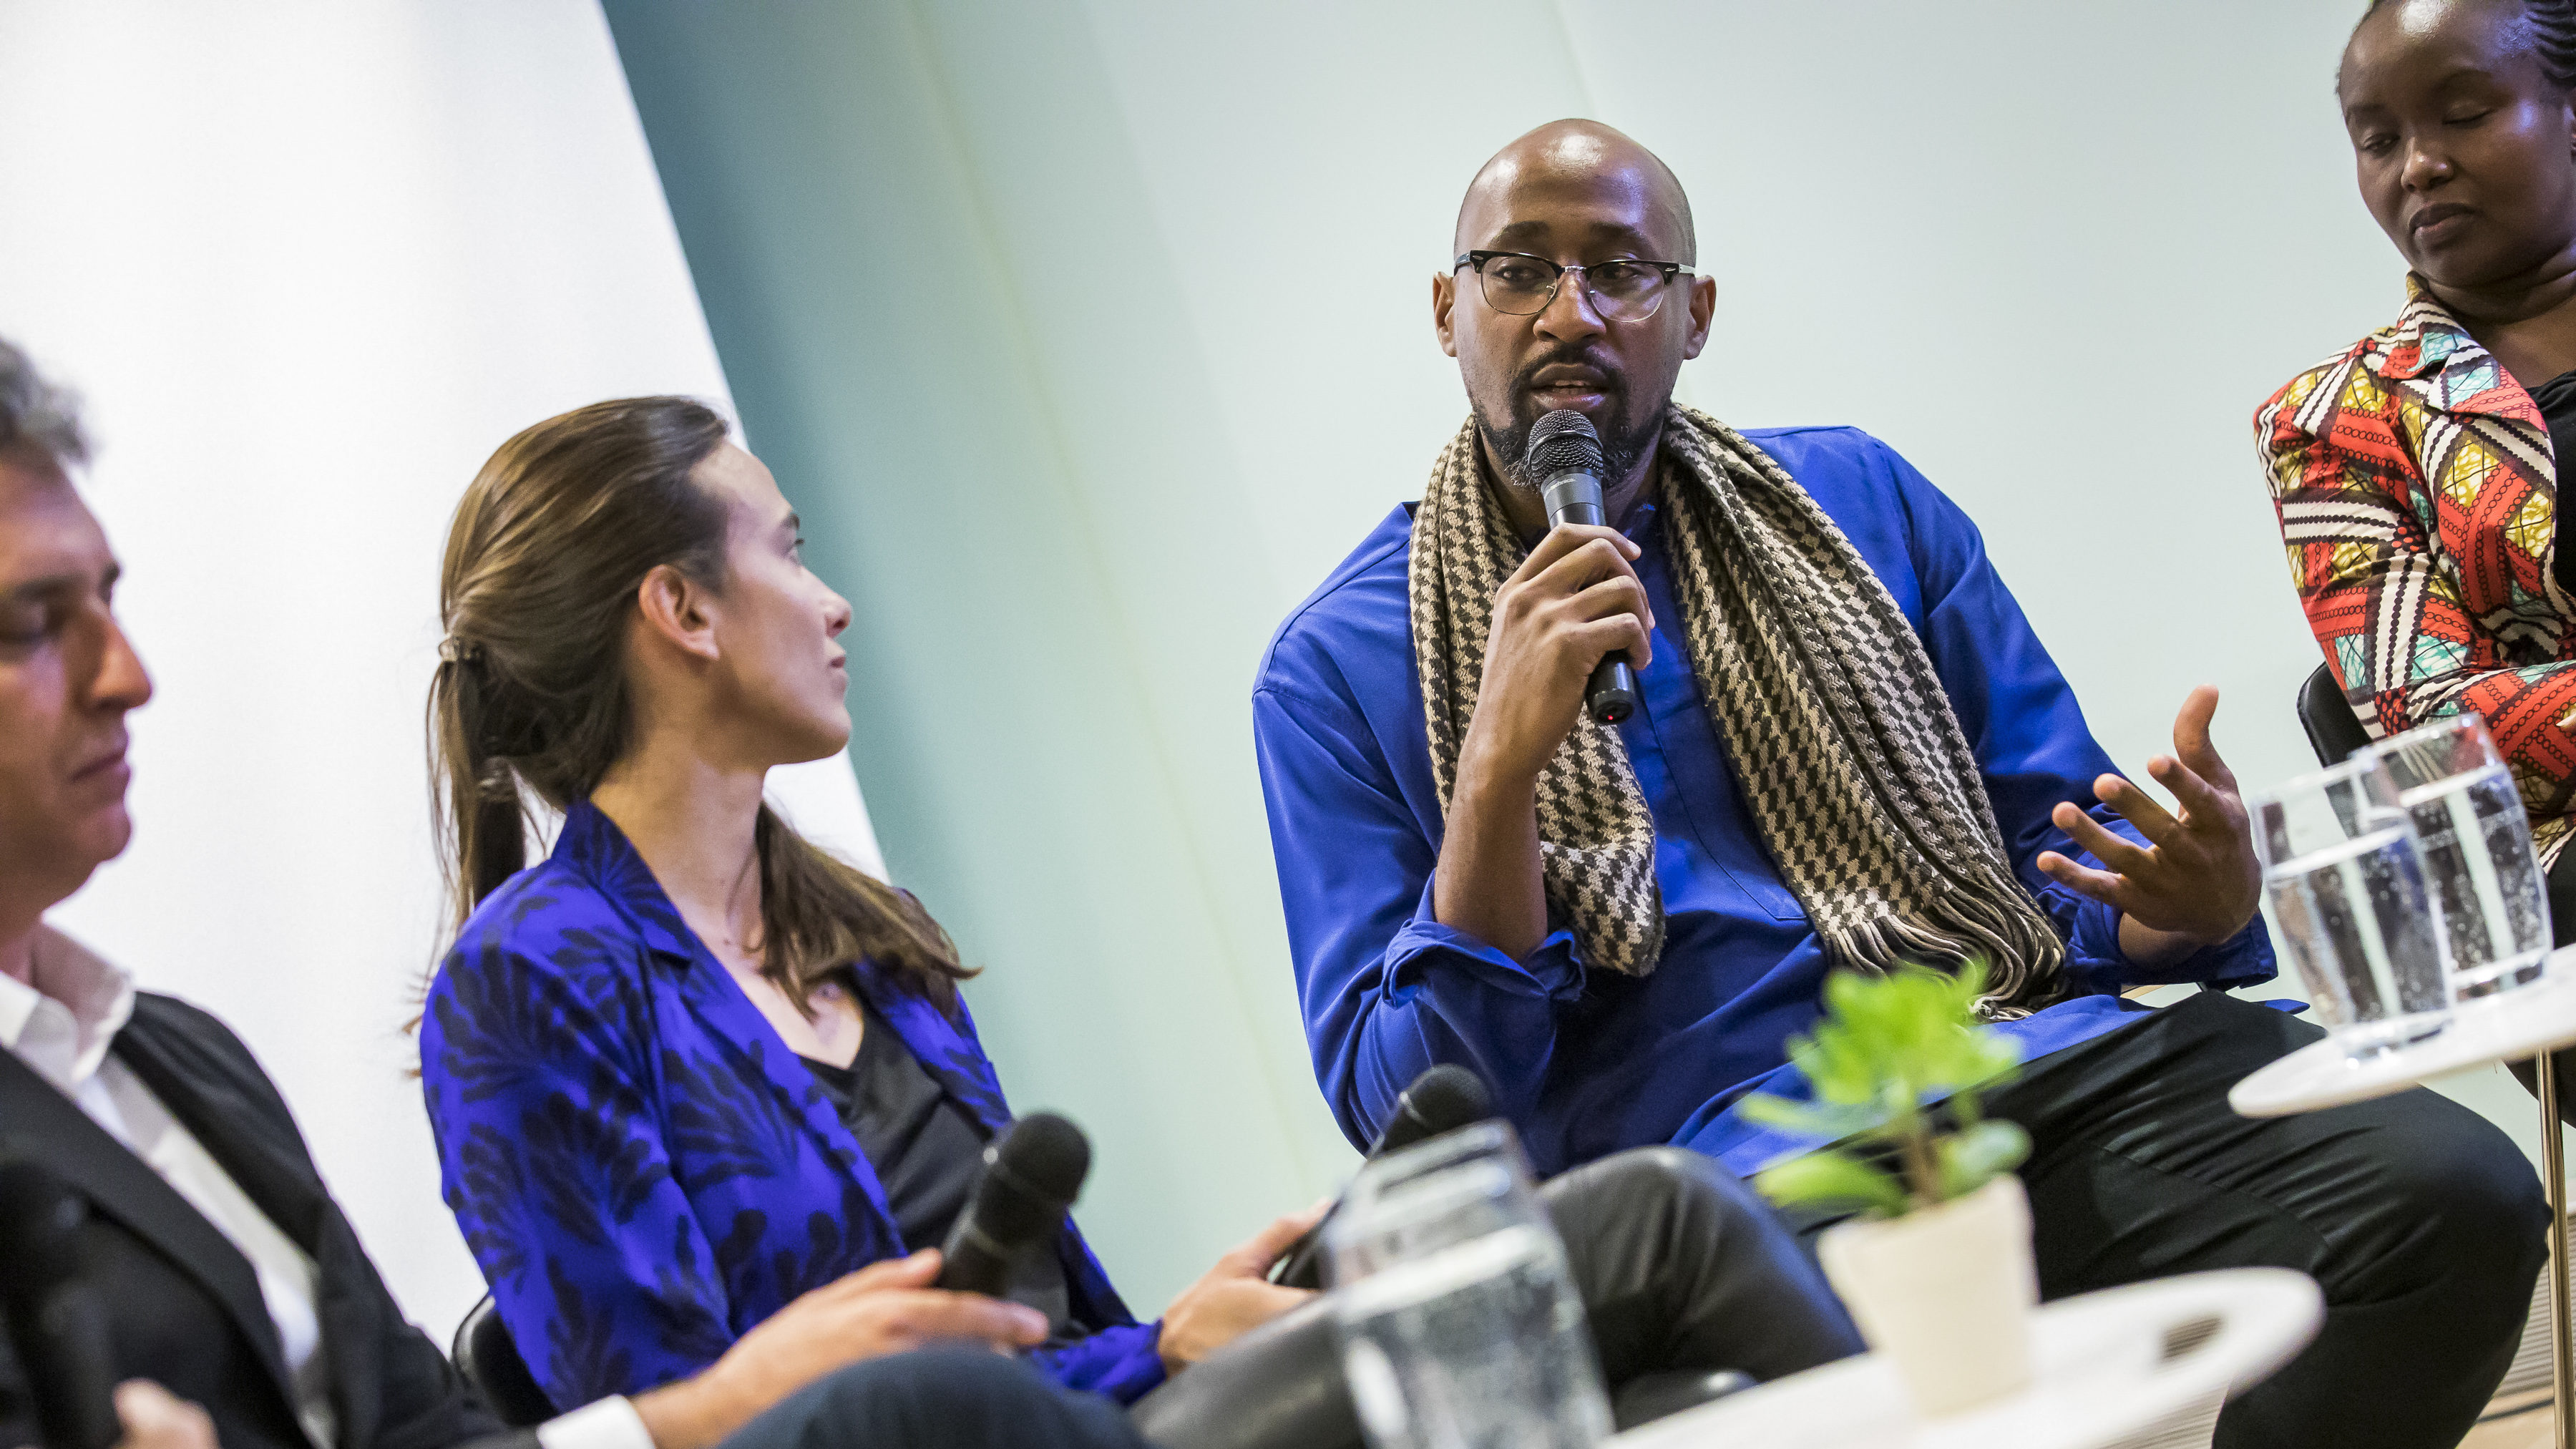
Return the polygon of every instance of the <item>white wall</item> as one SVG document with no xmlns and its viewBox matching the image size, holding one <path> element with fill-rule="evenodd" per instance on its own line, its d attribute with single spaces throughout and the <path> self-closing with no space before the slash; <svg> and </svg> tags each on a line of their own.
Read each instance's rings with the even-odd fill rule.
<svg viewBox="0 0 2576 1449">
<path fill-rule="evenodd" d="M 1519 130 L 1562 114 L 1588 114 L 1626 129 L 1673 164 L 1695 201 L 1702 262 L 1720 289 L 1716 335 L 1681 384 L 1688 399 L 1739 426 L 1851 422 L 1892 441 L 1973 514 L 2117 759 L 2134 768 L 2164 743 L 2184 691 L 2205 678 L 2224 687 L 2220 739 L 2250 781 L 2310 764 L 2289 713 L 2290 688 L 2315 660 L 2292 598 L 2251 443 L 2250 415 L 2271 387 L 2396 313 L 2402 266 L 2359 206 L 2330 84 L 2355 0 L 2181 0 L 2143 7 L 2098 0 L 1720 0 L 1477 0 L 1397 6 L 1339 0 L 1290 7 L 1178 6 L 1163 0 L 1085 0 L 1152 209 L 1120 220 L 1162 247 L 1253 504 L 1281 605 L 1303 593 L 1397 497 L 1411 497 L 1464 410 L 1454 364 L 1433 346 L 1428 277 L 1443 266 L 1458 196 L 1476 165 Z M 1322 261 L 1335 283 L 1313 306 L 1277 307 L 1254 281 L 1303 258 Z M 1353 465 L 1314 469 L 1299 441 L 1306 420 L 1331 415 Z"/>
<path fill-rule="evenodd" d="M 86 394 L 101 453 L 86 491 L 128 567 L 119 608 L 160 689 L 134 723 L 136 845 L 53 918 L 161 988 L 203 1003 L 232 1022 L 282 1084 L 329 1179 L 409 1312 L 441 1337 L 482 1289 L 443 1204 L 403 1026 L 438 943 L 437 875 L 427 832 L 422 710 L 436 646 L 435 573 L 449 512 L 479 463 L 507 434 L 556 411 L 609 396 L 677 391 L 725 401 L 721 375 L 603 22 L 585 0 L 444 0 L 416 5 L 311 3 L 208 6 L 15 0 L 0 7 L 0 330 Z M 879 869 L 852 774 L 839 760 L 800 769 L 781 794 L 800 824 Z"/>
</svg>

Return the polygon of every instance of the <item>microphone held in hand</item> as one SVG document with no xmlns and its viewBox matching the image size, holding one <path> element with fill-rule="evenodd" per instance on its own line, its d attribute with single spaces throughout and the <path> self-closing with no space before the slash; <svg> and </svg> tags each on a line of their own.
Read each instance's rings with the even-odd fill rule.
<svg viewBox="0 0 2576 1449">
<path fill-rule="evenodd" d="M 1524 477 L 1538 481 L 1551 526 L 1605 524 L 1602 447 L 1593 425 L 1579 411 L 1560 409 L 1542 416 L 1531 430 L 1525 455 Z M 1586 714 L 1598 723 L 1616 725 L 1632 715 L 1639 697 L 1636 678 L 1625 651 L 1613 651 L 1596 664 L 1587 688 Z"/>
<path fill-rule="evenodd" d="M 116 1381 L 105 1306 L 93 1287 L 81 1279 L 78 1235 L 87 1215 L 87 1203 L 46 1166 L 22 1159 L 0 1159 L 0 1317 L 5 1315 L 11 1347 L 27 1380 L 44 1449 L 110 1449 L 122 1435 L 112 1396 Z"/>
<path fill-rule="evenodd" d="M 1046 1112 L 1020 1119 L 985 1154 L 985 1165 L 943 1247 L 943 1262 L 936 1287 L 1003 1298 L 1012 1282 L 1014 1262 L 1024 1253 L 1053 1243 L 1087 1175 L 1091 1155 L 1085 1135 L 1067 1119 Z"/>
<path fill-rule="evenodd" d="M 1458 1065 L 1442 1063 L 1425 1071 L 1398 1097 L 1393 1114 L 1367 1152 L 1366 1160 L 1373 1161 L 1441 1134 L 1492 1117 L 1491 1093 L 1477 1072 Z M 1323 1227 L 1333 1215 L 1329 1212 L 1287 1249 L 1271 1274 L 1271 1281 L 1282 1286 L 1309 1289 L 1321 1287 Z"/>
</svg>

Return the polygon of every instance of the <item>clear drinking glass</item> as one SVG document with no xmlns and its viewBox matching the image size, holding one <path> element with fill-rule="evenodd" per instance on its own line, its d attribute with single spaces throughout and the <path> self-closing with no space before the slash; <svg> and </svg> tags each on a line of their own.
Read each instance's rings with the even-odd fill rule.
<svg viewBox="0 0 2576 1449">
<path fill-rule="evenodd" d="M 1375 1449 L 1592 1449 L 1613 1427 L 1581 1301 L 1572 1282 L 1562 1241 L 1537 1201 L 1516 1135 L 1504 1122 L 1485 1122 L 1442 1135 L 1364 1166 L 1326 1230 L 1345 1368 L 1365 1434 Z"/>
<path fill-rule="evenodd" d="M 2318 1013 L 2356 1058 L 2427 1037 L 2446 1024 L 2450 999 L 2448 947 L 2412 820 L 2384 763 L 2368 750 L 2338 766 L 2290 781 L 2253 799 L 2254 842 L 2265 869 L 2266 905 Z"/>
<path fill-rule="evenodd" d="M 2528 816 L 2514 781 L 2479 716 L 2467 713 L 2390 738 L 2375 747 L 2412 819 L 2432 892 L 2439 903 L 2449 949 L 2453 995 L 2462 1002 L 2539 981 L 2553 940 L 2546 886 L 2533 846 Z"/>
</svg>

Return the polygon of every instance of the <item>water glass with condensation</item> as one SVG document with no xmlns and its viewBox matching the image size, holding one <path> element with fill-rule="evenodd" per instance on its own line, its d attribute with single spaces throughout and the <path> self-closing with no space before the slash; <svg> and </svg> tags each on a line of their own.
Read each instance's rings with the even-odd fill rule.
<svg viewBox="0 0 2576 1449">
<path fill-rule="evenodd" d="M 2365 749 L 2341 764 L 2256 795 L 2251 802 L 2255 843 L 2264 868 L 2266 909 L 2287 948 L 2315 1009 L 2352 1055 L 2362 1057 L 2431 1036 L 2445 1027 L 2452 998 L 2449 952 L 2443 915 L 2433 894 L 2416 829 L 2389 769 L 2374 752 Z"/>
<path fill-rule="evenodd" d="M 2389 773 L 2414 826 L 2429 884 L 2442 916 L 2450 959 L 2453 997 L 2464 1002 L 2503 993 L 2541 979 L 2553 935 L 2545 879 L 2534 850 L 2529 819 L 2515 782 L 2479 715 L 2463 714 L 2392 737 L 2373 748 Z"/>
<path fill-rule="evenodd" d="M 1590 1449 L 1611 1431 L 1611 1419 L 1578 1290 L 1572 1281 L 1563 1243 L 1537 1200 L 1517 1137 L 1506 1123 L 1486 1122 L 1444 1134 L 1365 1166 L 1326 1229 L 1339 1334 L 1347 1377 L 1364 1433 L 1375 1449 Z"/>
</svg>

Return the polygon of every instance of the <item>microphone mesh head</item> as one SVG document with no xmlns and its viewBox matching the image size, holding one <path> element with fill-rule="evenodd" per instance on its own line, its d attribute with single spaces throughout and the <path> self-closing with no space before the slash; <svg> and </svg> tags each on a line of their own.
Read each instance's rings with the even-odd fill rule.
<svg viewBox="0 0 2576 1449">
<path fill-rule="evenodd" d="M 1037 1113 L 1017 1120 L 995 1149 L 995 1165 L 1038 1192 L 1063 1204 L 1074 1202 L 1087 1175 L 1090 1161 L 1089 1142 L 1081 1130 L 1064 1117 L 1049 1113 Z"/>
<path fill-rule="evenodd" d="M 1406 1091 L 1414 1114 L 1433 1128 L 1434 1135 L 1483 1120 L 1493 1115 L 1490 1091 L 1479 1075 L 1470 1069 L 1453 1064 L 1444 1064 L 1431 1068 L 1416 1079 Z"/>
<path fill-rule="evenodd" d="M 1528 480 L 1542 486 L 1563 473 L 1578 471 L 1599 475 L 1603 467 L 1603 450 L 1595 428 L 1587 418 L 1573 409 L 1558 409 L 1543 416 L 1531 429 L 1525 454 L 1524 473 Z"/>
</svg>

